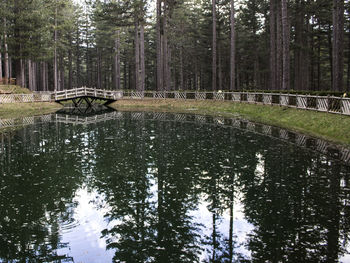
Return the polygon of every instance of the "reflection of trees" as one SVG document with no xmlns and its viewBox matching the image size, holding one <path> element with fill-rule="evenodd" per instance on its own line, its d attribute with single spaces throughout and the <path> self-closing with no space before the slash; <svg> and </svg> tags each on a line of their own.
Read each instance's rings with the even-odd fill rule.
<svg viewBox="0 0 350 263">
<path fill-rule="evenodd" d="M 110 207 L 110 212 L 105 216 L 111 221 L 111 227 L 102 233 L 108 237 L 108 247 L 116 249 L 114 260 L 118 262 L 122 261 L 145 262 L 151 261 L 162 262 L 198 262 L 198 249 L 196 229 L 189 212 L 194 209 L 196 200 L 194 196 L 196 191 L 193 185 L 193 172 L 188 172 L 184 167 L 192 167 L 192 161 L 184 156 L 195 156 L 188 153 L 181 143 L 191 144 L 191 138 L 184 137 L 186 141 L 177 144 L 177 136 L 174 136 L 175 125 L 171 123 L 160 123 L 148 122 L 143 125 L 139 122 L 126 120 L 118 123 L 118 129 L 124 132 L 117 132 L 117 138 L 111 142 L 112 154 L 103 155 L 103 149 L 97 152 L 97 158 L 96 172 L 99 176 L 95 184 L 106 197 L 106 201 Z M 109 172 L 107 163 L 115 163 L 115 169 Z M 106 137 L 113 135 L 115 131 L 107 129 Z M 178 151 L 184 151 L 180 155 Z"/>
<path fill-rule="evenodd" d="M 74 206 L 72 200 L 80 175 L 71 169 L 77 161 L 75 158 L 66 159 L 63 163 L 66 144 L 57 144 L 59 138 L 54 136 L 56 129 L 51 124 L 41 126 L 30 126 L 13 134 L 12 139 L 3 138 L 1 147 L 2 151 L 0 165 L 2 174 L 0 182 L 0 258 L 4 260 L 19 260 L 23 262 L 38 262 L 68 259 L 57 254 L 57 249 L 67 245 L 61 243 L 58 231 L 60 222 L 70 222 Z"/>
<path fill-rule="evenodd" d="M 278 262 L 287 260 L 294 262 L 337 262 L 342 249 L 346 245 L 339 242 L 348 235 L 348 222 L 346 222 L 348 213 L 344 212 L 345 207 L 341 203 L 349 199 L 341 200 L 347 194 L 345 189 L 340 187 L 341 178 L 348 182 L 349 168 L 312 153 L 282 145 L 273 147 L 263 145 L 266 151 L 261 154 L 260 166 L 264 169 L 260 172 L 256 172 L 254 179 L 243 173 L 241 178 L 245 196 L 245 213 L 250 222 L 256 227 L 249 240 L 249 247 L 252 252 L 253 261 L 262 262 Z"/>
</svg>

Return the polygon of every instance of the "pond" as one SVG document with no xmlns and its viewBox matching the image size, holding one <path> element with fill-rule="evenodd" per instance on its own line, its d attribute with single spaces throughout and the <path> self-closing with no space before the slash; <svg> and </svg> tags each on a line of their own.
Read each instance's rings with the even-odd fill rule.
<svg viewBox="0 0 350 263">
<path fill-rule="evenodd" d="M 350 220 L 350 166 L 341 160 L 339 151 L 330 149 L 326 155 L 313 149 L 323 145 L 321 141 L 311 142 L 287 131 L 234 119 L 229 120 L 195 115 L 134 112 L 105 112 L 98 115 L 69 115 L 62 113 L 42 118 L 50 121 L 38 121 L 0 137 L 0 262 L 237 262 L 350 262 L 349 246 Z"/>
</svg>

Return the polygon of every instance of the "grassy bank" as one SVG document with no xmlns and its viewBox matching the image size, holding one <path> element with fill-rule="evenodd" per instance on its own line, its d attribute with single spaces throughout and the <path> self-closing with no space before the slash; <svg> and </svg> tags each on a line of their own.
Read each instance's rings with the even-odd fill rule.
<svg viewBox="0 0 350 263">
<path fill-rule="evenodd" d="M 47 114 L 52 113 L 60 109 L 62 106 L 57 103 L 42 102 L 38 103 L 18 103 L 0 104 L 0 119 L 5 119 L 16 118 L 32 116 Z"/>
<path fill-rule="evenodd" d="M 154 111 L 191 113 L 213 115 L 227 117 L 239 117 L 262 123 L 268 124 L 285 128 L 313 136 L 325 139 L 332 142 L 350 145 L 350 116 L 344 116 L 311 111 L 301 110 L 276 106 L 269 106 L 228 102 L 210 101 L 195 101 L 161 100 L 146 99 L 142 100 L 121 100 L 109 105 L 114 108 L 120 110 L 141 110 Z"/>
<path fill-rule="evenodd" d="M 21 86 L 11 85 L 0 85 L 0 94 L 29 94 L 32 92 L 29 89 L 20 87 Z"/>
</svg>

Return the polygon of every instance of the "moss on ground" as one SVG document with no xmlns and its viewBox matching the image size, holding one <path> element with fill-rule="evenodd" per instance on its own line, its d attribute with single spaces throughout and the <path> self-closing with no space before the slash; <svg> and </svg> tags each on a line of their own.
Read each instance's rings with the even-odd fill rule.
<svg viewBox="0 0 350 263">
<path fill-rule="evenodd" d="M 147 110 L 167 112 L 181 112 L 221 116 L 226 117 L 239 117 L 262 123 L 281 127 L 324 139 L 330 141 L 347 145 L 350 145 L 350 116 L 345 116 L 333 114 L 282 107 L 228 102 L 214 101 L 201 101 L 189 100 L 185 101 L 169 99 L 163 100 L 144 99 L 142 100 L 120 100 L 108 106 L 120 110 Z"/>
</svg>

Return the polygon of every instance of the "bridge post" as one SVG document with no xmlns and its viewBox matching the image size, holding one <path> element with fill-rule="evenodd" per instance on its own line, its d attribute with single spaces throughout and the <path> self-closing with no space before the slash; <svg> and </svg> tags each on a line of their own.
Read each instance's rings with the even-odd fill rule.
<svg viewBox="0 0 350 263">
<path fill-rule="evenodd" d="M 65 90 L 65 98 L 67 98 L 67 90 Z"/>
</svg>

